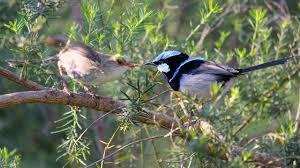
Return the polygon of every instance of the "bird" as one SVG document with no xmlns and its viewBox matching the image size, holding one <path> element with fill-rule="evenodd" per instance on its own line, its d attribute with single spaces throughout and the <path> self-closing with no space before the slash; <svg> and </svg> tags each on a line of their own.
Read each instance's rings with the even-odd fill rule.
<svg viewBox="0 0 300 168">
<path fill-rule="evenodd" d="M 97 86 L 107 82 L 119 79 L 128 69 L 138 66 L 137 64 L 134 64 L 125 60 L 120 57 L 102 53 L 82 43 L 77 41 L 73 41 L 64 36 L 49 36 L 45 42 L 50 46 L 55 47 L 60 49 L 59 53 L 57 54 L 58 60 L 57 64 L 59 69 L 60 76 L 66 75 L 72 79 L 80 83 L 84 86 L 84 90 L 90 93 L 89 90 L 91 86 Z M 64 80 L 62 80 L 63 90 L 70 93 Z"/>
<path fill-rule="evenodd" d="M 174 91 L 178 91 L 202 99 L 210 98 L 211 96 L 210 89 L 213 84 L 220 83 L 222 87 L 226 87 L 227 84 L 231 83 L 230 81 L 234 78 L 249 72 L 258 70 L 282 64 L 286 63 L 291 57 L 287 57 L 273 61 L 268 62 L 258 65 L 248 67 L 244 68 L 235 68 L 225 65 L 216 63 L 212 61 L 207 60 L 201 57 L 191 57 L 185 53 L 179 51 L 173 50 L 163 52 L 157 56 L 151 61 L 145 64 L 148 65 L 152 65 L 156 66 L 158 71 L 162 72 L 167 79 L 170 86 Z"/>
</svg>

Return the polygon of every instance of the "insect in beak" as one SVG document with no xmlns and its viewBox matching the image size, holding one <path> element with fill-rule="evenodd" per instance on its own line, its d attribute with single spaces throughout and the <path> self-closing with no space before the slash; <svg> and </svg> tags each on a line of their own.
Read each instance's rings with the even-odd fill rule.
<svg viewBox="0 0 300 168">
<path fill-rule="evenodd" d="M 132 68 L 140 66 L 139 64 L 135 64 L 128 62 L 123 62 L 123 66 L 124 65 L 128 67 Z"/>
</svg>

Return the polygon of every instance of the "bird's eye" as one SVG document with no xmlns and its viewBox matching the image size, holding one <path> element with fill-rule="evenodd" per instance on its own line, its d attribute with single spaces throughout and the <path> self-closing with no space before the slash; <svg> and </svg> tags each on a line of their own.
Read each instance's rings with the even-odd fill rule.
<svg viewBox="0 0 300 168">
<path fill-rule="evenodd" d="M 116 60 L 118 64 L 122 64 L 120 65 L 124 64 L 125 60 L 122 58 L 117 58 Z"/>
</svg>

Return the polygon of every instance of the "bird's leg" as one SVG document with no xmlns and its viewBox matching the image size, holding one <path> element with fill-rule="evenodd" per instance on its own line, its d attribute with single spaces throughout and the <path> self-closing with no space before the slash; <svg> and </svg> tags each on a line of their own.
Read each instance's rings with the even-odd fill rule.
<svg viewBox="0 0 300 168">
<path fill-rule="evenodd" d="M 72 95 L 67 86 L 67 84 L 63 79 L 63 77 L 62 77 L 65 71 L 64 70 L 64 69 L 60 63 L 58 62 L 59 73 L 61 78 L 61 83 L 63 87 L 63 91 L 69 95 L 70 97 Z"/>
<path fill-rule="evenodd" d="M 92 86 L 87 85 L 83 85 L 83 88 L 86 93 L 90 95 L 94 98 L 97 98 L 98 97 L 94 92 L 90 91 L 92 87 Z"/>
</svg>

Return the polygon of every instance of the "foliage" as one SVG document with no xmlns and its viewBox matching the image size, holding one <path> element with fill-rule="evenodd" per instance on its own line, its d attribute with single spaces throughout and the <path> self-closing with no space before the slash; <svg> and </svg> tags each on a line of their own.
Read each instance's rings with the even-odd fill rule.
<svg viewBox="0 0 300 168">
<path fill-rule="evenodd" d="M 101 162 L 102 168 L 110 164 L 117 167 L 192 167 L 252 167 L 247 161 L 253 151 L 264 151 L 278 156 L 284 160 L 287 165 L 299 166 L 298 118 L 299 108 L 299 59 L 294 58 L 285 65 L 254 72 L 238 78 L 227 92 L 222 91 L 221 85 L 214 85 L 211 89 L 213 99 L 204 102 L 188 95 L 170 91 L 164 78 L 150 67 L 142 66 L 128 72 L 118 81 L 106 84 L 97 90 L 102 94 L 124 100 L 128 105 L 121 118 L 108 117 L 98 121 L 105 125 L 105 134 L 101 140 L 105 147 L 102 151 L 95 147 L 100 144 L 95 129 L 88 129 L 95 118 L 84 109 L 73 107 L 38 107 L 26 106 L 21 109 L 16 108 L 8 109 L 0 116 L 0 134 L 10 134 L 7 141 L 0 140 L 1 146 L 12 146 L 20 151 L 26 167 L 50 167 L 69 166 L 74 167 L 88 165 L 101 158 L 123 145 L 135 140 L 160 134 L 165 132 L 159 129 L 137 123 L 134 117 L 141 115 L 144 108 L 163 113 L 167 113 L 183 122 L 192 123 L 204 118 L 212 124 L 218 132 L 224 136 L 227 145 L 240 145 L 248 149 L 240 158 L 231 159 L 227 162 L 220 160 L 205 153 L 205 145 L 215 140 L 195 130 L 186 131 L 188 139 L 182 139 L 178 137 L 161 140 L 151 140 L 139 143 L 121 152 L 113 159 Z M 226 1 L 211 0 L 197 1 L 190 0 L 158 1 L 85 0 L 80 2 L 81 23 L 72 23 L 72 18 L 68 17 L 69 7 L 70 1 L 60 0 L 47 0 L 43 1 L 27 0 L 22 2 L 4 1 L 0 3 L 15 10 L 9 15 L 7 9 L 0 7 L 1 13 L 7 13 L 0 17 L 0 65 L 12 69 L 21 76 L 28 78 L 50 87 L 60 87 L 60 78 L 55 63 L 42 60 L 58 52 L 44 45 L 44 38 L 53 32 L 68 35 L 71 39 L 80 41 L 102 52 L 113 54 L 141 65 L 163 51 L 174 49 L 183 51 L 193 56 L 200 55 L 208 59 L 238 67 L 245 67 L 292 55 L 299 55 L 300 34 L 299 3 L 295 0 L 280 3 L 267 1 L 262 2 L 234 0 Z M 32 152 L 21 143 L 15 140 L 19 136 L 27 140 L 35 136 L 39 141 L 45 141 L 47 148 L 36 147 L 33 152 L 38 153 L 48 151 L 41 165 L 27 164 L 33 160 L 29 156 Z M 20 120 L 24 128 L 30 127 L 29 132 L 43 132 L 43 127 L 47 127 L 45 131 L 58 133 L 45 136 L 31 133 L 24 138 L 21 133 L 6 129 L 11 128 L 24 130 L 15 126 Z M 1 79 L 0 83 L 3 88 L 0 92 L 16 91 L 15 87 Z M 69 80 L 69 85 L 73 92 L 82 92 L 81 85 Z M 18 157 L 4 149 L 8 155 L 19 163 Z M 64 112 L 58 115 L 49 115 L 50 111 Z M 10 60 L 21 62 L 21 66 L 16 66 Z M 36 112 L 31 115 L 26 115 L 18 112 L 28 113 L 31 111 Z M 210 146 L 213 150 L 222 151 L 215 146 Z M 29 146 L 34 146 L 34 142 L 28 140 Z M 59 157 L 57 163 L 52 162 Z M 11 115 L 15 111 L 17 116 Z M 51 137 L 50 143 L 46 140 Z"/>
<path fill-rule="evenodd" d="M 16 150 L 10 151 L 8 151 L 8 149 L 4 147 L 3 149 L 0 149 L 0 162 L 1 168 L 18 168 L 20 165 L 20 161 L 21 159 L 19 155 L 17 153 L 16 155 Z"/>
</svg>

